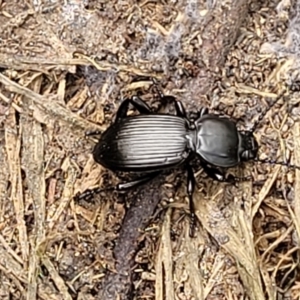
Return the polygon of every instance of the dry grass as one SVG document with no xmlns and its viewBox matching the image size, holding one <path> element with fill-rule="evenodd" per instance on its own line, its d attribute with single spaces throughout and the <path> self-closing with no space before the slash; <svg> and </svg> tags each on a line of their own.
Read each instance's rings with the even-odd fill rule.
<svg viewBox="0 0 300 300">
<path fill-rule="evenodd" d="M 299 261 L 300 211 L 300 171 L 285 167 L 250 162 L 232 171 L 242 176 L 251 174 L 253 180 L 234 186 L 213 182 L 200 171 L 196 173 L 198 188 L 195 194 L 195 204 L 199 221 L 197 236 L 191 240 L 188 233 L 186 186 L 182 171 L 177 170 L 158 180 L 154 184 L 122 196 L 115 193 L 103 193 L 90 202 L 74 202 L 74 195 L 89 188 L 114 185 L 118 180 L 115 175 L 94 163 L 90 153 L 94 142 L 83 137 L 86 130 L 104 130 L 110 123 L 123 97 L 140 91 L 147 102 L 154 106 L 158 105 L 152 94 L 150 77 L 156 77 L 163 86 L 166 94 L 173 94 L 182 100 L 188 111 L 207 104 L 211 109 L 245 120 L 241 127 L 252 124 L 271 99 L 275 98 L 291 80 L 298 82 L 298 56 L 287 53 L 291 43 L 286 36 L 289 23 L 289 9 L 295 4 L 282 0 L 279 12 L 271 1 L 252 1 L 248 7 L 241 1 L 206 2 L 186 1 L 160 3 L 155 1 L 117 2 L 88 1 L 90 6 L 83 7 L 83 1 L 46 1 L 39 7 L 32 5 L 40 1 L 0 1 L 0 171 L 0 285 L 0 299 L 105 299 L 101 292 L 122 287 L 104 285 L 122 269 L 132 282 L 119 282 L 125 286 L 133 282 L 133 291 L 126 299 L 280 299 L 300 299 Z M 275 106 L 262 122 L 255 134 L 261 146 L 260 157 L 288 161 L 300 166 L 299 92 L 289 91 L 286 102 Z M 241 13 L 239 23 L 233 22 L 235 14 L 227 8 L 234 2 Z M 226 25 L 215 17 L 216 11 L 226 16 Z M 128 254 L 115 262 L 116 249 Z M 120 238 L 129 227 L 133 226 L 127 241 Z M 131 220 L 126 213 L 130 204 L 135 210 Z M 275 41 L 285 43 L 286 49 L 271 46 Z M 147 228 L 137 228 L 143 225 L 141 215 L 146 219 Z M 149 210 L 137 210 L 143 202 Z M 133 82 L 136 75 L 148 77 Z"/>
</svg>

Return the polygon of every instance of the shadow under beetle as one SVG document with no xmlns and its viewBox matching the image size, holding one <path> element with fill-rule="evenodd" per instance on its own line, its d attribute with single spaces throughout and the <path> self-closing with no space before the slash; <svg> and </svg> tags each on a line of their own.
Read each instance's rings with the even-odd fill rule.
<svg viewBox="0 0 300 300">
<path fill-rule="evenodd" d="M 149 181 L 158 175 L 164 170 L 184 165 L 187 172 L 187 192 L 189 200 L 190 216 L 190 236 L 194 235 L 195 224 L 196 220 L 193 198 L 195 183 L 194 173 L 189 163 L 195 156 L 199 157 L 203 169 L 213 180 L 232 182 L 251 179 L 249 177 L 237 178 L 231 175 L 226 177 L 222 169 L 238 166 L 242 161 L 257 160 L 258 144 L 253 133 L 259 122 L 281 97 L 282 92 L 267 110 L 262 113 L 251 131 L 238 131 L 235 122 L 230 118 L 208 113 L 208 108 L 201 108 L 199 115 L 195 120 L 188 118 L 182 103 L 171 96 L 166 96 L 159 92 L 161 100 L 175 105 L 176 115 L 154 113 L 148 105 L 139 97 L 135 96 L 122 102 L 117 112 L 115 121 L 101 136 L 93 151 L 93 157 L 96 162 L 113 171 L 136 172 L 146 172 L 146 175 L 135 180 L 125 183 L 121 183 L 112 189 L 120 191 L 134 187 Z M 75 197 L 78 199 L 87 198 L 94 194 L 108 189 L 97 188 L 93 190 L 89 190 Z M 140 114 L 128 117 L 129 104 L 133 105 Z M 264 162 L 283 165 L 289 164 L 268 160 L 260 161 Z M 96 135 L 100 132 L 92 132 L 87 135 Z"/>
</svg>

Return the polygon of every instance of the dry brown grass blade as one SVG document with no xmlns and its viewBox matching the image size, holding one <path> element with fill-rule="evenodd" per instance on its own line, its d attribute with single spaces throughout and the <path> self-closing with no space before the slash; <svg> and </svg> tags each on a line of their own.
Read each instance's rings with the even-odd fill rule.
<svg viewBox="0 0 300 300">
<path fill-rule="evenodd" d="M 252 225 L 252 221 L 251 216 L 241 209 L 235 204 L 233 208 L 234 212 L 232 222 L 230 223 L 235 224 L 235 231 L 239 240 L 243 242 L 244 248 L 242 250 L 239 248 L 234 249 L 234 243 L 225 245 L 230 247 L 226 250 L 234 256 L 237 262 L 237 267 L 242 280 L 250 298 L 251 298 L 253 288 L 256 287 L 256 292 L 254 296 L 253 294 L 253 299 L 264 299 L 263 286 L 261 281 L 260 274 L 264 271 L 264 267 L 258 265 L 258 259 L 256 255 L 255 246 L 253 239 Z M 241 263 L 241 256 L 239 252 L 246 251 L 248 262 L 245 264 Z M 272 290 L 266 290 L 269 296 L 268 300 L 273 300 L 277 299 L 272 296 Z M 253 266 L 250 267 L 254 270 L 254 276 L 248 273 L 248 268 L 249 264 Z"/>
<path fill-rule="evenodd" d="M 30 70 L 43 73 L 51 77 L 50 72 L 51 69 L 67 70 L 69 66 L 73 60 L 72 58 L 63 58 L 51 60 L 46 58 L 31 58 L 2 53 L 0 53 L 0 67 L 14 70 L 18 70 L 22 71 L 26 70 Z"/>
<path fill-rule="evenodd" d="M 62 295 L 64 300 L 72 300 L 72 298 L 68 291 L 68 289 L 64 281 L 59 275 L 56 269 L 48 257 L 43 257 L 42 261 L 44 266 L 46 267 L 51 277 L 58 289 Z"/>
<path fill-rule="evenodd" d="M 28 241 L 27 230 L 24 219 L 24 215 L 25 211 L 24 207 L 23 194 L 22 180 L 21 171 L 20 152 L 21 144 L 21 138 L 17 128 L 15 116 L 15 112 L 11 107 L 10 112 L 7 121 L 5 131 L 6 150 L 8 159 L 11 187 L 11 198 L 13 202 L 16 216 L 17 226 L 19 234 L 19 240 L 22 254 L 22 258 L 25 264 L 27 263 L 29 254 L 29 246 Z"/>
<path fill-rule="evenodd" d="M 29 199 L 33 203 L 34 211 L 34 234 L 31 236 L 30 241 L 31 248 L 29 260 L 28 281 L 28 288 L 27 299 L 32 300 L 36 299 L 37 293 L 37 274 L 38 272 L 40 259 L 38 253 L 39 246 L 45 238 L 45 190 L 44 157 L 44 142 L 42 129 L 40 124 L 33 119 L 22 115 L 20 119 L 20 125 L 22 128 L 22 164 L 25 170 L 28 185 Z M 43 78 L 39 77 L 33 81 L 31 85 L 33 89 L 39 92 Z"/>
<path fill-rule="evenodd" d="M 224 255 L 222 254 L 218 254 L 215 259 L 215 261 L 213 267 L 211 271 L 211 275 L 209 279 L 208 283 L 205 288 L 204 293 L 204 299 L 206 299 L 209 295 L 209 294 L 214 287 L 218 277 L 220 278 L 221 276 L 222 279 L 223 273 L 220 277 L 220 271 L 221 273 L 225 262 L 224 261 Z M 219 280 L 220 282 L 220 279 Z"/>
<path fill-rule="evenodd" d="M 153 82 L 151 81 L 139 81 L 137 82 L 133 82 L 128 84 L 124 86 L 122 90 L 125 91 L 134 91 L 140 88 L 150 89 L 148 88 L 153 85 Z"/>
<path fill-rule="evenodd" d="M 4 217 L 5 213 L 5 202 L 7 201 L 8 197 L 7 193 L 7 189 L 9 177 L 9 173 L 7 172 L 0 172 L 0 224 L 5 221 Z M 7 156 L 5 152 L 5 145 L 0 139 L 0 170 L 8 170 L 8 165 Z"/>
<path fill-rule="evenodd" d="M 276 166 L 275 168 L 274 166 L 272 177 L 267 180 L 266 180 L 264 185 L 261 189 L 260 193 L 259 193 L 257 202 L 253 206 L 251 215 L 252 217 L 252 222 L 254 218 L 259 209 L 259 208 L 266 197 L 270 191 L 270 190 L 277 178 L 280 170 L 281 168 L 281 166 Z"/>
<path fill-rule="evenodd" d="M 235 260 L 238 268 L 239 273 L 243 282 L 244 286 L 248 293 L 249 298 L 255 300 L 260 299 L 264 300 L 264 295 L 258 266 L 256 263 L 256 256 L 251 234 L 251 219 L 245 215 L 244 211 L 237 207 L 235 207 L 235 212 L 231 218 L 232 219 L 225 219 L 216 200 L 224 194 L 220 192 L 208 201 L 201 201 L 198 193 L 195 194 L 195 203 L 197 212 L 197 216 L 207 231 L 217 240 L 221 247 L 225 249 Z M 231 224 L 235 224 L 234 228 Z"/>
<path fill-rule="evenodd" d="M 204 287 L 204 281 L 203 274 L 206 274 L 207 270 L 202 266 L 204 252 L 207 247 L 207 240 L 205 234 L 201 228 L 200 228 L 195 237 L 189 237 L 189 226 L 190 224 L 188 218 L 184 218 L 186 224 L 180 235 L 177 239 L 177 243 L 172 243 L 174 251 L 173 256 L 174 266 L 173 277 L 176 296 L 179 294 L 179 286 L 184 287 L 188 300 L 190 295 L 196 299 L 194 300 L 202 300 L 210 293 L 211 287 L 219 283 L 213 282 L 206 283 L 205 288 Z M 185 210 L 187 204 L 175 202 L 169 205 L 174 209 L 173 212 Z M 200 266 L 201 270 L 198 270 Z"/>
<path fill-rule="evenodd" d="M 34 237 L 30 237 L 30 244 L 31 246 L 29 259 L 28 276 L 28 289 L 26 295 L 26 299 L 29 300 L 33 300 L 37 299 L 37 290 L 38 284 L 37 280 L 39 268 L 39 264 L 40 258 L 39 260 L 38 254 L 36 250 L 36 241 Z"/>
<path fill-rule="evenodd" d="M 2 74 L 0 74 L 0 82 L 4 85 L 6 89 L 14 93 L 24 96 L 24 103 L 28 99 L 32 100 L 34 105 L 38 106 L 42 110 L 48 115 L 66 123 L 73 129 L 77 128 L 83 130 L 98 130 L 103 131 L 104 127 L 93 124 L 83 119 L 72 113 L 65 107 L 60 104 L 57 96 L 42 96 L 36 93 L 31 90 L 16 83 L 8 78 Z"/>
<path fill-rule="evenodd" d="M 300 237 L 300 187 L 300 170 L 296 170 L 295 189 L 295 197 L 294 204 L 295 218 L 293 218 L 298 237 L 299 239 Z M 294 140 L 294 149 L 295 161 L 295 165 L 300 166 L 300 124 L 296 123 L 294 126 L 293 132 Z"/>
<path fill-rule="evenodd" d="M 205 274 L 207 270 L 203 269 L 203 266 L 200 266 L 205 249 L 206 249 L 207 245 L 207 240 L 205 234 L 201 227 L 194 237 L 190 237 L 189 233 L 190 229 L 190 225 L 189 218 L 185 218 L 185 230 L 183 230 L 180 237 L 178 237 L 178 244 L 174 246 L 177 248 L 174 254 L 176 258 L 174 259 L 176 262 L 174 270 L 174 276 L 178 282 L 184 285 L 187 290 L 187 294 L 191 293 L 195 300 L 203 300 L 207 297 L 210 292 L 212 287 L 215 286 L 216 282 L 211 282 L 209 278 L 204 288 L 204 281 L 203 274 Z M 182 210 L 186 208 L 186 204 L 182 203 L 177 203 L 175 202 L 170 205 L 176 210 Z M 183 192 L 185 194 L 186 190 L 184 189 L 179 193 Z M 199 266 L 201 268 L 201 272 L 199 269 Z M 180 254 L 178 257 L 178 252 Z"/>
<path fill-rule="evenodd" d="M 173 274 L 172 249 L 170 237 L 171 217 L 172 210 L 173 209 L 169 208 L 165 216 L 164 223 L 162 229 L 162 235 L 159 252 L 161 254 L 161 258 L 159 258 L 156 267 L 156 300 L 171 300 L 175 299 L 174 289 L 173 284 Z"/>
<path fill-rule="evenodd" d="M 275 93 L 273 93 L 265 91 L 261 91 L 258 89 L 248 86 L 247 86 L 243 84 L 240 83 L 236 84 L 236 91 L 237 93 L 257 95 L 263 97 L 276 98 L 278 95 Z"/>
<path fill-rule="evenodd" d="M 184 250 L 185 254 L 183 263 L 188 274 L 188 281 L 190 286 L 193 291 L 193 294 L 196 300 L 201 300 L 206 298 L 210 291 L 210 287 L 215 284 L 208 283 L 204 290 L 203 279 L 202 275 L 199 271 L 199 255 L 200 258 L 204 248 L 200 246 L 200 251 L 199 248 L 199 244 L 202 245 L 204 244 L 203 238 L 200 233 L 194 238 L 190 238 L 186 231 L 186 246 Z"/>
<path fill-rule="evenodd" d="M 66 79 L 64 78 L 60 80 L 58 85 L 57 94 L 59 100 L 58 101 L 63 105 L 65 104 L 64 99 L 65 99 L 66 83 Z"/>
<path fill-rule="evenodd" d="M 252 264 L 255 271 L 255 277 L 249 276 L 247 268 L 241 264 L 238 263 L 237 266 L 241 277 L 249 294 L 250 294 L 254 286 L 258 287 L 257 288 L 255 297 L 258 297 L 255 299 L 264 299 L 263 289 L 262 284 L 260 277 L 260 273 L 263 269 L 263 267 L 259 268 L 255 249 L 255 245 L 253 239 L 252 225 L 252 221 L 251 216 L 245 213 L 245 211 L 241 209 L 237 206 L 234 206 L 235 210 L 236 222 L 236 228 L 239 232 L 238 236 L 243 243 L 245 248 L 241 251 L 247 251 L 249 261 L 248 263 Z M 271 295 L 269 292 L 269 300 L 276 300 Z M 237 248 L 235 253 L 238 253 L 239 251 Z M 239 255 L 236 256 L 239 257 Z"/>
<path fill-rule="evenodd" d="M 162 243 L 161 243 L 157 254 L 155 270 L 156 271 L 155 284 L 155 300 L 163 300 L 164 298 L 164 288 L 163 263 L 163 250 Z"/>
<path fill-rule="evenodd" d="M 60 202 L 53 216 L 49 216 L 47 217 L 49 224 L 49 230 L 53 229 L 54 226 L 58 220 L 61 215 L 69 204 L 73 197 L 73 194 L 74 184 L 76 180 L 76 169 L 72 164 L 70 161 L 69 157 L 67 157 L 61 167 L 63 171 L 64 171 L 66 175 L 66 179 L 64 188 Z"/>
</svg>

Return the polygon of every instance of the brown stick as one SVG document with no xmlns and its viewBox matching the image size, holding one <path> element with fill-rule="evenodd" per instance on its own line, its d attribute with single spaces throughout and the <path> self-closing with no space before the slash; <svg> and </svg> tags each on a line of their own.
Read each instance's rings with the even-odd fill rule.
<svg viewBox="0 0 300 300">
<path fill-rule="evenodd" d="M 114 254 L 116 261 L 116 273 L 110 273 L 101 284 L 99 295 L 99 299 L 133 299 L 130 296 L 132 289 L 132 283 L 131 278 L 134 261 L 141 235 L 154 211 L 161 197 L 159 185 L 161 175 L 145 187 L 141 187 L 136 197 L 133 201 L 132 205 L 125 216 L 122 228 L 114 250 Z"/>
</svg>

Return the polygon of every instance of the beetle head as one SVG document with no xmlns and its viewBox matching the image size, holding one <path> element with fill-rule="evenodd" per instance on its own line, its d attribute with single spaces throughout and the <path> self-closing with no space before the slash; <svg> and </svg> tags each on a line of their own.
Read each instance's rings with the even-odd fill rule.
<svg viewBox="0 0 300 300">
<path fill-rule="evenodd" d="M 240 132 L 241 142 L 239 147 L 240 149 L 240 156 L 241 160 L 246 161 L 254 159 L 257 157 L 258 149 L 258 143 L 255 138 L 252 132 L 250 131 L 243 131 L 245 132 Z"/>
</svg>

